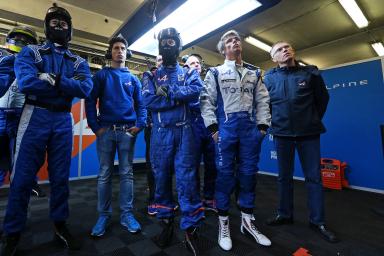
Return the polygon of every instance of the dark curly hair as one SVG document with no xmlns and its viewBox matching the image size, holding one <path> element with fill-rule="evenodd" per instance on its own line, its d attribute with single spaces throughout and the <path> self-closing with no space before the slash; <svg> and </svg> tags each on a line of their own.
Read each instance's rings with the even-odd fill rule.
<svg viewBox="0 0 384 256">
<path fill-rule="evenodd" d="M 111 38 L 108 43 L 109 45 L 108 49 L 111 51 L 114 44 L 118 42 L 120 42 L 124 44 L 127 49 L 128 47 L 128 43 L 124 38 L 120 36 L 116 36 L 116 37 Z"/>
</svg>

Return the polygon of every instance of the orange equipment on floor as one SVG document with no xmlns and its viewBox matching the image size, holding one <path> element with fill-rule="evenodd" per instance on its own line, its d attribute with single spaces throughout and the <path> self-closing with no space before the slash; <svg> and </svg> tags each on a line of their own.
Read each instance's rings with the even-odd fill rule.
<svg viewBox="0 0 384 256">
<path fill-rule="evenodd" d="M 297 251 L 293 253 L 293 256 L 312 256 L 307 249 L 300 247 Z"/>
<path fill-rule="evenodd" d="M 350 185 L 345 177 L 345 170 L 347 166 L 347 162 L 342 162 L 339 160 L 327 158 L 321 158 L 321 170 L 323 186 L 327 188 L 340 190 L 344 187 L 348 187 Z"/>
</svg>

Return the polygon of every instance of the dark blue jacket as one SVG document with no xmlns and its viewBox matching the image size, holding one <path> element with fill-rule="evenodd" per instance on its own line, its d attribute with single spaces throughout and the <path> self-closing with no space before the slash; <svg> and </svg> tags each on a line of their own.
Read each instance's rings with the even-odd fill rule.
<svg viewBox="0 0 384 256">
<path fill-rule="evenodd" d="M 320 73 L 316 66 L 302 66 L 298 65 L 294 67 L 285 67 L 281 68 L 277 67 L 270 70 L 264 75 L 264 82 L 269 93 L 270 99 L 272 119 L 271 133 L 276 136 L 288 136 L 292 137 L 316 135 L 325 132 L 325 128 L 321 121 L 325 113 L 329 99 L 329 95 Z"/>
<path fill-rule="evenodd" d="M 48 105 L 52 105 L 58 107 L 65 107 L 70 108 L 74 97 L 83 98 L 87 97 L 91 91 L 93 86 L 89 66 L 87 62 L 82 58 L 72 53 L 66 48 L 60 46 L 56 46 L 52 43 L 48 41 L 41 45 L 29 45 L 23 48 L 21 52 L 17 55 L 15 62 L 15 72 L 20 92 L 26 94 L 26 98 Z M 52 86 L 46 81 L 39 79 L 39 73 L 49 73 L 60 74 L 58 81 L 58 86 Z"/>
<path fill-rule="evenodd" d="M 136 76 L 131 74 L 127 68 L 117 68 L 105 67 L 96 73 L 93 78 L 94 87 L 90 96 L 86 100 L 85 104 L 88 124 L 94 133 L 102 127 L 110 126 L 114 124 L 125 124 L 135 126 L 139 128 L 144 128 L 146 125 L 146 111 L 142 101 L 141 90 L 141 84 L 139 80 Z M 99 99 L 99 115 L 98 117 L 96 107 L 97 99 Z"/>
<path fill-rule="evenodd" d="M 189 102 L 196 102 L 200 94 L 202 87 L 202 83 L 197 71 L 193 69 L 187 70 L 180 67 L 178 63 L 175 67 L 167 67 L 161 66 L 157 71 L 155 75 L 152 79 L 148 76 L 143 77 L 143 97 L 144 103 L 148 110 L 151 111 L 153 123 L 154 127 L 165 127 L 181 125 L 190 121 L 190 113 Z M 156 96 L 156 88 L 159 86 L 165 86 L 168 90 L 168 96 Z"/>
</svg>

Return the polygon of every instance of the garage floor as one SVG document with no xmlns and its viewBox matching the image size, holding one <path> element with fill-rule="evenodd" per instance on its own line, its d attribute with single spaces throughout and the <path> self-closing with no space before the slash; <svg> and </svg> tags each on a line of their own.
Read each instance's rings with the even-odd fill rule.
<svg viewBox="0 0 384 256">
<path fill-rule="evenodd" d="M 259 175 L 257 190 L 255 217 L 259 224 L 258 228 L 272 240 L 272 246 L 268 248 L 263 248 L 240 233 L 240 213 L 234 205 L 230 212 L 233 247 L 232 251 L 226 252 L 219 248 L 217 242 L 217 218 L 211 213 L 207 213 L 205 222 L 201 229 L 200 236 L 201 255 L 273 255 L 278 256 L 291 255 L 301 247 L 307 249 L 311 255 L 318 256 L 322 255 L 327 256 L 333 255 L 344 256 L 357 255 L 361 256 L 378 255 L 384 255 L 384 217 L 377 214 L 374 209 L 384 208 L 384 195 L 354 190 L 333 191 L 327 190 L 325 194 L 326 200 L 326 215 L 327 223 L 337 234 L 342 241 L 336 244 L 331 244 L 321 239 L 318 235 L 308 228 L 305 185 L 302 181 L 295 181 L 295 221 L 293 225 L 278 227 L 269 227 L 264 224 L 265 220 L 273 214 L 277 205 L 276 184 L 276 177 Z M 118 176 L 114 176 L 113 180 L 114 188 L 114 208 L 113 221 L 105 236 L 99 239 L 93 239 L 88 235 L 97 218 L 96 205 L 97 201 L 96 192 L 96 178 L 70 182 L 71 193 L 70 200 L 70 218 L 68 222 L 74 235 L 83 241 L 82 251 L 73 252 L 63 249 L 57 242 L 53 241 L 52 225 L 48 217 L 48 198 L 31 198 L 29 218 L 26 229 L 20 243 L 18 254 L 23 256 L 96 255 L 124 256 L 137 255 L 172 256 L 191 255 L 185 249 L 183 243 L 183 233 L 177 229 L 172 243 L 168 248 L 160 249 L 153 241 L 153 237 L 161 230 L 157 219 L 146 214 L 146 203 L 147 191 L 145 170 L 138 167 L 135 171 L 135 214 L 143 229 L 141 233 L 132 235 L 119 225 L 118 192 Z M 0 215 L 2 220 L 6 209 L 8 188 L 0 189 Z M 45 184 L 42 189 L 49 194 L 49 185 Z"/>
</svg>

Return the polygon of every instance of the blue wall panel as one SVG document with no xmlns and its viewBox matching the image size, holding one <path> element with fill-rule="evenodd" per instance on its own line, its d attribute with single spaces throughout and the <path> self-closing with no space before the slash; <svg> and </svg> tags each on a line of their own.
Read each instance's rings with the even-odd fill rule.
<svg viewBox="0 0 384 256">
<path fill-rule="evenodd" d="M 384 161 L 381 142 L 380 128 L 380 124 L 384 124 L 384 90 L 382 64 L 380 60 L 375 60 L 327 70 L 323 71 L 323 76 L 330 94 L 331 98 L 327 112 L 324 118 L 324 122 L 328 131 L 322 138 L 322 156 L 336 158 L 347 162 L 351 171 L 348 177 L 351 185 L 384 190 Z"/>
<path fill-rule="evenodd" d="M 335 158 L 347 162 L 351 172 L 347 174 L 351 185 L 361 187 L 384 190 L 384 160 L 380 134 L 380 125 L 384 124 L 384 89 L 382 63 L 380 59 L 324 70 L 322 74 L 328 89 L 330 96 L 330 101 L 323 121 L 327 129 L 326 133 L 321 136 L 321 143 L 322 157 Z M 263 150 L 260 163 L 260 170 L 273 173 L 277 173 L 277 163 L 275 157 L 275 152 L 273 141 L 267 137 L 263 144 Z M 302 172 L 297 156 L 296 155 L 295 170 L 295 176 L 303 177 Z"/>
</svg>

